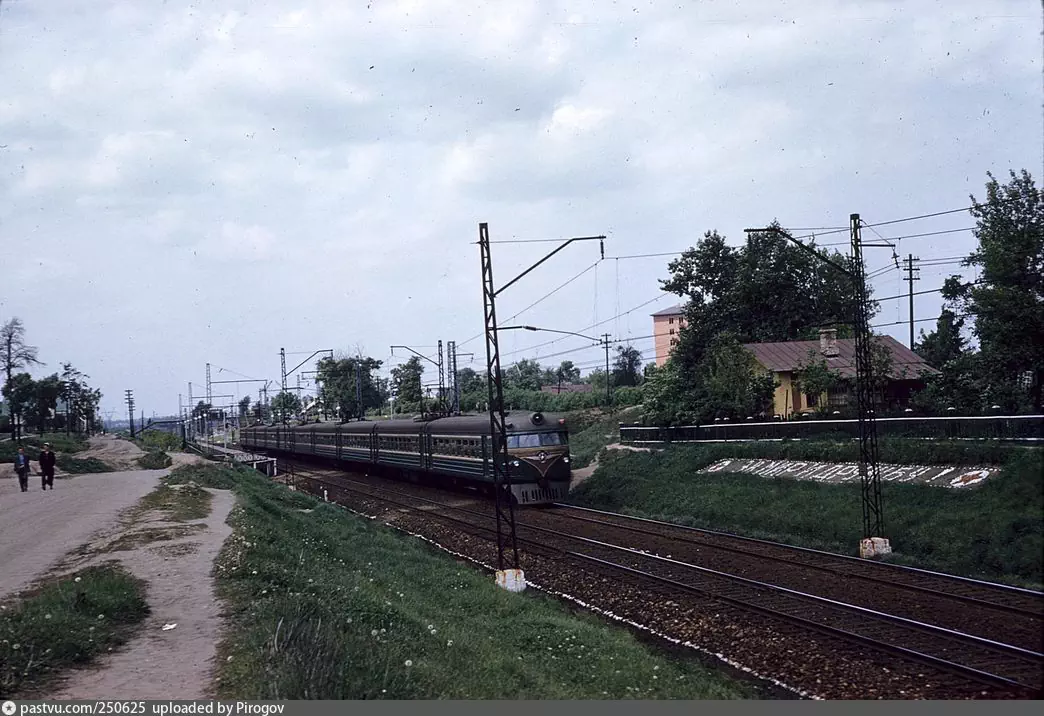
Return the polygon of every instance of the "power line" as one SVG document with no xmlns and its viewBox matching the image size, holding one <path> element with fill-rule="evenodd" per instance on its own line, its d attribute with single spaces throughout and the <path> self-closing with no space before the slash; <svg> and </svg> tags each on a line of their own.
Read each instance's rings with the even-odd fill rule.
<svg viewBox="0 0 1044 716">
<path fill-rule="evenodd" d="M 963 228 L 911 234 L 894 237 L 890 240 L 900 241 L 898 240 L 927 237 L 975 230 L 976 227 L 965 227 Z M 849 242 L 838 242 L 836 243 L 819 244 L 820 247 L 849 245 Z"/>
</svg>

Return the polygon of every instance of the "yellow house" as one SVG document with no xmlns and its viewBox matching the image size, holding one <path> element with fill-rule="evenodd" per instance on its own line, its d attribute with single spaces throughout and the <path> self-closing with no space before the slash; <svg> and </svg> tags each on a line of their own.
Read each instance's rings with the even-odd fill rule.
<svg viewBox="0 0 1044 716">
<path fill-rule="evenodd" d="M 784 419 L 796 413 L 805 413 L 825 409 L 829 411 L 840 410 L 854 403 L 854 396 L 850 396 L 851 383 L 855 376 L 855 339 L 837 339 L 835 329 L 822 329 L 818 341 L 798 341 L 744 344 L 763 368 L 774 376 L 777 386 L 774 396 L 774 413 Z M 924 377 L 939 372 L 911 350 L 889 336 L 882 336 L 877 339 L 891 354 L 891 368 L 888 383 L 883 396 L 886 405 L 906 406 L 911 394 L 924 386 Z M 810 361 L 810 351 L 815 353 L 814 361 L 821 360 L 843 379 L 848 379 L 835 391 L 818 395 L 810 395 L 802 391 L 799 380 L 800 372 Z"/>
</svg>

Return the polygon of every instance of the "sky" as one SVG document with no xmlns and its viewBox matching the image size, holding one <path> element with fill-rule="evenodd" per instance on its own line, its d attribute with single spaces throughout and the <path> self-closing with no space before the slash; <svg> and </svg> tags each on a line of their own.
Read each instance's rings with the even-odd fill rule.
<svg viewBox="0 0 1044 716">
<path fill-rule="evenodd" d="M 778 221 L 793 230 L 847 226 L 853 212 L 870 224 L 965 207 L 983 195 L 988 170 L 1004 181 L 1011 169 L 1044 175 L 1041 2 L 816 0 L 780 2 L 484 2 L 357 0 L 310 2 L 131 0 L 0 0 L 0 321 L 19 316 L 45 364 L 32 371 L 42 377 L 70 361 L 103 390 L 102 413 L 122 416 L 126 388 L 146 415 L 171 413 L 204 390 L 208 362 L 213 380 L 272 379 L 279 385 L 281 347 L 291 368 L 315 350 L 359 351 L 395 366 L 410 355 L 401 344 L 433 357 L 438 340 L 461 343 L 459 365 L 484 368 L 483 318 L 478 228 L 485 221 L 494 242 L 606 235 L 602 261 L 598 242 L 576 242 L 499 296 L 499 320 L 627 340 L 653 360 L 651 313 L 679 302 L 658 289 L 671 257 L 615 258 L 684 251 L 712 228 L 739 246 L 745 229 Z M 876 233 L 925 261 L 917 290 L 937 289 L 948 274 L 971 271 L 951 262 L 974 248 L 971 216 L 957 213 L 881 226 Z M 603 349 L 579 337 L 517 331 L 500 336 L 505 366 L 522 357 L 595 368 Z M 493 244 L 494 278 L 501 286 L 557 245 L 549 242 Z M 877 298 L 902 294 L 901 272 L 893 269 L 873 279 Z M 908 301 L 883 301 L 877 324 L 908 320 Z M 915 319 L 937 317 L 941 298 L 916 295 Z M 214 385 L 214 395 L 257 396 L 257 383 Z M 866 249 L 870 272 L 892 262 L 889 249 Z M 908 343 L 908 326 L 902 323 L 878 328 Z M 819 244 L 849 239 L 845 231 L 816 237 Z M 522 310 L 581 273 L 548 299 Z"/>
</svg>

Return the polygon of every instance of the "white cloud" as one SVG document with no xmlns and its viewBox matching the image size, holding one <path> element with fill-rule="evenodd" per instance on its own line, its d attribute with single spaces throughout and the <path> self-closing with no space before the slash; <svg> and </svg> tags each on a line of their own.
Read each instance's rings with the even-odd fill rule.
<svg viewBox="0 0 1044 716">
<path fill-rule="evenodd" d="M 381 359 L 391 343 L 433 344 L 438 338 L 463 340 L 482 329 L 476 225 L 487 220 L 497 239 L 606 233 L 608 256 L 681 250 L 713 227 L 739 242 L 744 227 L 778 218 L 791 226 L 845 225 L 852 211 L 880 219 L 960 206 L 971 191 L 981 195 L 985 171 L 1040 165 L 1040 17 L 1021 18 L 1020 3 L 910 3 L 664 4 L 387 2 L 361 3 L 222 1 L 193 6 L 115 0 L 90 4 L 53 0 L 47 3 L 3 3 L 4 83 L 0 117 L 0 242 L 23 268 L 9 275 L 0 299 L 0 316 L 20 315 L 44 355 L 82 363 L 114 402 L 125 387 L 135 387 L 140 402 L 165 411 L 207 360 L 247 374 L 272 375 L 279 346 L 367 345 Z M 535 324 L 574 330 L 654 297 L 667 259 L 604 263 L 588 274 L 524 316 Z M 573 246 L 503 296 L 502 316 L 521 309 L 595 260 L 596 248 Z M 496 246 L 497 274 L 503 278 L 535 261 L 549 244 Z M 916 245 L 923 257 L 967 251 L 970 237 L 958 234 Z M 614 332 L 648 333 L 645 309 L 605 326 Z M 67 308 L 86 299 L 105 319 L 74 319 Z M 163 369 L 141 370 L 143 355 L 163 355 Z M 960 215 L 932 223 L 930 230 L 967 225 Z M 544 341 L 525 335 L 509 339 L 517 349 Z M 928 295 L 917 310 L 929 316 L 939 303 Z M 56 277 L 43 295 L 38 283 Z"/>
</svg>

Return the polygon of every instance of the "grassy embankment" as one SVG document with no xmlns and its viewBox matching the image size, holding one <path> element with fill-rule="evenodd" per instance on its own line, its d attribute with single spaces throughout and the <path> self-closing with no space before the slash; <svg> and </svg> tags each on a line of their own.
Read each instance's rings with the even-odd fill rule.
<svg viewBox="0 0 1044 716">
<path fill-rule="evenodd" d="M 164 431 L 150 430 L 141 434 L 134 442 L 147 453 L 138 459 L 138 464 L 145 469 L 162 469 L 171 466 L 173 461 L 166 451 L 181 450 L 181 437 Z"/>
<path fill-rule="evenodd" d="M 570 453 L 572 469 L 579 469 L 589 466 L 606 446 L 619 441 L 619 423 L 628 422 L 638 413 L 636 408 L 625 408 L 607 413 L 601 409 L 569 413 L 567 417 L 569 429 Z"/>
<path fill-rule="evenodd" d="M 46 584 L 40 588 L 4 603 L 0 609 L 0 698 L 41 696 L 45 687 L 64 669 L 89 664 L 92 659 L 125 643 L 148 613 L 144 584 L 116 565 L 102 565 L 88 568 Z"/>
<path fill-rule="evenodd" d="M 856 552 L 861 533 L 861 497 L 859 484 L 829 484 L 741 474 L 696 474 L 699 470 L 723 458 L 773 458 L 833 462 L 857 460 L 858 445 L 851 441 L 844 443 L 800 442 L 711 444 L 691 447 L 676 446 L 654 453 L 608 452 L 593 477 L 577 487 L 568 500 L 576 504 L 848 554 Z M 1044 451 L 991 444 L 930 442 L 909 440 L 882 440 L 879 453 L 883 461 L 904 464 L 1003 465 L 1003 472 L 980 487 L 957 490 L 923 485 L 883 483 L 885 532 L 895 549 L 894 561 L 957 574 L 1039 587 L 1042 581 L 1042 556 L 1044 552 Z"/>
<path fill-rule="evenodd" d="M 39 470 L 36 461 L 44 443 L 49 442 L 56 455 L 56 464 L 58 469 L 69 474 L 95 473 L 112 471 L 113 468 L 97 458 L 79 458 L 74 455 L 84 451 L 90 446 L 86 439 L 76 435 L 67 435 L 62 433 L 26 436 L 21 442 L 33 463 L 33 471 Z M 13 462 L 18 445 L 9 441 L 0 443 L 0 462 Z"/>
<path fill-rule="evenodd" d="M 670 659 L 639 643 L 632 635 L 587 615 L 575 616 L 555 601 L 538 594 L 512 595 L 496 588 L 491 577 L 396 532 L 300 493 L 295 493 L 248 470 L 206 464 L 176 468 L 167 481 L 235 489 L 239 503 L 230 520 L 235 528 L 216 565 L 219 592 L 230 606 L 230 628 L 221 649 L 218 697 L 239 699 L 596 698 L 740 698 L 752 695 L 749 689 L 688 659 Z"/>
</svg>

